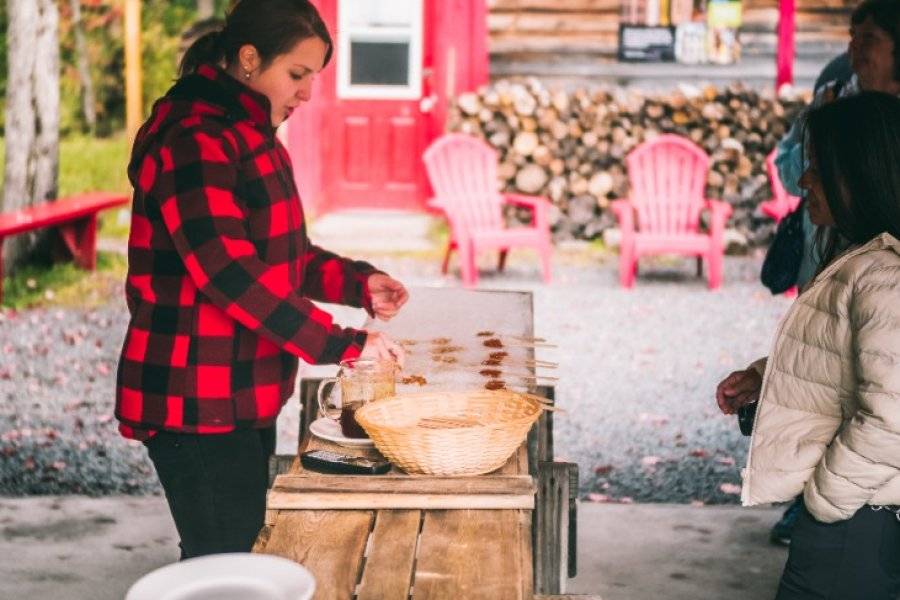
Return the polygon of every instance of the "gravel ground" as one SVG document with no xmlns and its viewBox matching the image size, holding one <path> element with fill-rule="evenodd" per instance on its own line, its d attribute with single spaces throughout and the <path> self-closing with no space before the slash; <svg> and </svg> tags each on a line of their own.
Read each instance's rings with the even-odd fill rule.
<svg viewBox="0 0 900 600">
<path fill-rule="evenodd" d="M 704 281 L 693 276 L 693 261 L 663 261 L 644 267 L 633 291 L 618 288 L 615 258 L 604 260 L 584 250 L 558 253 L 552 286 L 540 285 L 536 262 L 526 253 L 513 253 L 505 275 L 483 272 L 480 286 L 486 289 L 529 289 L 534 291 L 536 334 L 559 344 L 557 349 L 544 350 L 537 357 L 560 363 L 557 399 L 567 413 L 556 418 L 556 456 L 579 463 L 583 498 L 600 502 L 738 503 L 739 469 L 745 459 L 746 439 L 740 436 L 734 419 L 720 416 L 713 400 L 714 385 L 726 374 L 767 353 L 776 324 L 789 305 L 788 299 L 771 297 L 758 283 L 760 257 L 728 257 L 724 287 L 716 293 L 707 292 Z M 116 361 L 127 321 L 124 304 L 118 299 L 98 310 L 47 309 L 0 313 L 0 495 L 60 493 L 110 494 L 158 492 L 158 483 L 142 445 L 119 438 L 112 412 Z M 408 285 L 459 285 L 457 277 L 441 277 L 434 258 L 369 257 Z M 361 312 L 342 310 L 336 315 L 348 325 L 359 321 Z M 296 419 L 288 412 L 279 427 L 290 432 Z"/>
</svg>

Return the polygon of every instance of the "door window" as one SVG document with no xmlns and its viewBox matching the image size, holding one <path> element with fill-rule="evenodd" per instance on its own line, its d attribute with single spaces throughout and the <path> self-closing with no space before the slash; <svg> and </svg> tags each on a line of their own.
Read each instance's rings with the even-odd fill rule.
<svg viewBox="0 0 900 600">
<path fill-rule="evenodd" d="M 337 43 L 338 94 L 340 98 L 366 99 L 417 99 L 421 96 L 422 34 L 422 0 L 339 0 Z"/>
</svg>

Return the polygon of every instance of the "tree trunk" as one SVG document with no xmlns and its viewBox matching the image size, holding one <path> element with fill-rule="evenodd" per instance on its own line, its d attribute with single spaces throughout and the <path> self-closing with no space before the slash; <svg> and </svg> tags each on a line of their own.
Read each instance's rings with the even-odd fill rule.
<svg viewBox="0 0 900 600">
<path fill-rule="evenodd" d="M 202 21 L 214 17 L 214 0 L 197 0 L 197 21 Z"/>
<path fill-rule="evenodd" d="M 96 110 L 93 83 L 90 74 L 89 61 L 81 15 L 81 0 L 69 0 L 72 12 L 72 23 L 75 39 L 75 50 L 78 76 L 81 84 L 82 100 L 82 109 L 86 124 L 90 133 L 94 133 L 96 129 Z"/>
<path fill-rule="evenodd" d="M 7 0 L 8 20 L 7 40 L 8 48 L 8 74 L 6 120 L 6 158 L 2 204 L 1 209 L 7 213 L 57 196 L 59 129 L 59 71 L 58 12 L 55 0 Z M 22 262 L 37 243 L 37 235 L 19 235 L 7 241 L 4 256 L 6 267 L 13 268 Z"/>
</svg>

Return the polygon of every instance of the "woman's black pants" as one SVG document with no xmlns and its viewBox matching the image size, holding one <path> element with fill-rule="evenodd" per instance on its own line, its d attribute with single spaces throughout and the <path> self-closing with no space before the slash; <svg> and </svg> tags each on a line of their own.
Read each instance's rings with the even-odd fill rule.
<svg viewBox="0 0 900 600">
<path fill-rule="evenodd" d="M 817 521 L 804 506 L 793 529 L 788 559 L 775 600 L 895 600 L 900 592 L 900 522 L 894 512 L 885 508 L 875 510 L 865 505 L 849 520 L 828 524 Z"/>
<path fill-rule="evenodd" d="M 145 443 L 162 485 L 180 538 L 181 559 L 217 553 L 250 551 L 264 521 L 269 459 L 275 448 L 275 427 L 264 429 L 238 430 L 230 433 L 201 435 L 160 432 Z"/>
</svg>

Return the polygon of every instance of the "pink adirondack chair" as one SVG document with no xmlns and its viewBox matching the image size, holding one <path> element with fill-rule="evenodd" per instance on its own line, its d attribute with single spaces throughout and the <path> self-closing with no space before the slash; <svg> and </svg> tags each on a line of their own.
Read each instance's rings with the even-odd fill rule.
<svg viewBox="0 0 900 600">
<path fill-rule="evenodd" d="M 724 250 L 724 227 L 733 209 L 725 202 L 704 198 L 709 162 L 709 158 L 703 150 L 687 139 L 677 135 L 665 134 L 643 143 L 625 158 L 631 189 L 629 198 L 612 201 L 611 206 L 620 225 L 621 235 L 620 258 L 620 284 L 628 289 L 633 286 L 637 272 L 638 261 L 642 256 L 671 253 L 698 257 L 698 275 L 702 270 L 701 258 L 706 261 L 709 289 L 716 289 L 721 285 Z M 708 233 L 700 231 L 700 216 L 705 209 L 710 213 Z"/>
<path fill-rule="evenodd" d="M 762 212 L 774 220 L 778 224 L 785 217 L 796 209 L 800 201 L 799 197 L 789 194 L 780 179 L 777 168 L 775 164 L 775 158 L 777 150 L 773 150 L 766 158 L 766 166 L 773 195 L 771 199 L 765 201 L 759 204 Z"/>
<path fill-rule="evenodd" d="M 478 251 L 491 249 L 499 251 L 498 270 L 503 271 L 508 250 L 513 247 L 532 247 L 538 252 L 542 266 L 543 280 L 548 284 L 551 280 L 551 264 L 552 248 L 547 213 L 550 207 L 549 199 L 540 197 L 498 192 L 497 152 L 481 139 L 461 134 L 446 134 L 434 141 L 424 152 L 423 158 L 435 196 L 428 204 L 444 211 L 450 224 L 451 234 L 442 264 L 442 273 L 447 273 L 450 255 L 455 248 L 459 251 L 463 284 L 467 287 L 475 287 L 478 277 L 476 258 Z M 529 207 L 533 213 L 530 226 L 507 228 L 504 223 L 502 208 L 505 203 Z"/>
</svg>

